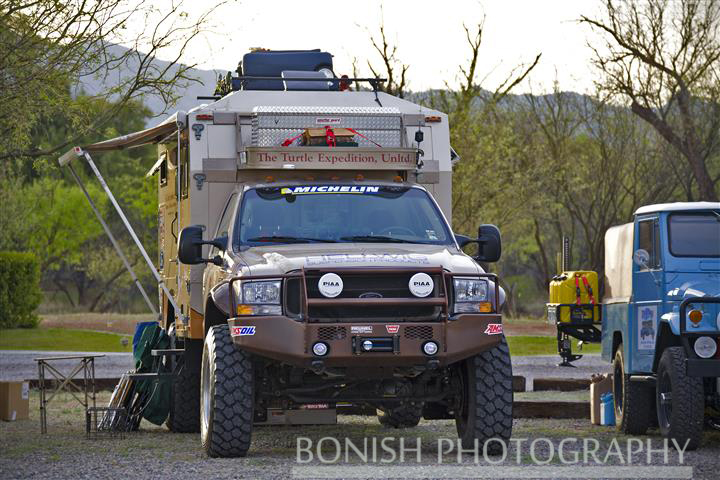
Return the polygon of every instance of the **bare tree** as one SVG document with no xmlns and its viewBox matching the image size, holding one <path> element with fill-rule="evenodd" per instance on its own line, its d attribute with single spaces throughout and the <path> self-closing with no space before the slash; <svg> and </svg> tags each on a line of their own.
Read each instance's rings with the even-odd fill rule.
<svg viewBox="0 0 720 480">
<path fill-rule="evenodd" d="M 193 65 L 181 64 L 180 60 L 191 41 L 207 28 L 210 13 L 219 5 L 213 5 L 197 18 L 190 19 L 181 0 L 173 0 L 161 10 L 148 0 L 99 0 L 90 2 L 83 0 L 0 0 L 0 89 L 2 96 L 0 103 L 0 159 L 19 157 L 33 158 L 55 153 L 101 127 L 129 102 L 145 95 L 159 96 L 168 107 L 175 99 L 174 90 L 180 85 L 195 80 L 188 74 Z M 75 135 L 59 143 L 40 147 L 29 142 L 32 128 L 60 112 L 71 118 Z M 85 97 L 89 101 L 78 101 L 78 93 L 82 93 L 86 79 L 101 80 L 108 87 Z M 91 99 L 107 99 L 104 110 L 94 111 L 98 104 Z M 173 56 L 169 61 L 156 62 L 159 53 Z M 129 48 L 119 48 L 119 43 Z"/>
<path fill-rule="evenodd" d="M 370 40 L 374 48 L 380 56 L 382 61 L 382 67 L 387 80 L 385 83 L 378 86 L 379 89 L 389 94 L 404 98 L 406 86 L 406 75 L 409 65 L 400 62 L 397 57 L 397 45 L 391 46 L 388 41 L 385 31 L 385 27 L 382 6 L 381 8 L 381 17 L 379 31 L 379 40 L 371 35 Z M 367 65 L 374 77 L 382 77 L 381 69 L 374 67 L 368 59 Z"/>
<path fill-rule="evenodd" d="M 620 3 L 614 0 L 606 0 L 604 18 L 581 17 L 580 22 L 587 24 L 605 36 L 606 44 L 601 47 L 594 47 L 596 65 L 605 76 L 600 86 L 609 96 L 629 99 L 633 112 L 648 123 L 686 159 L 697 185 L 700 198 L 707 200 L 718 200 L 716 186 L 720 180 L 720 171 L 714 179 L 707 163 L 720 155 L 720 0 L 632 0 Z"/>
</svg>

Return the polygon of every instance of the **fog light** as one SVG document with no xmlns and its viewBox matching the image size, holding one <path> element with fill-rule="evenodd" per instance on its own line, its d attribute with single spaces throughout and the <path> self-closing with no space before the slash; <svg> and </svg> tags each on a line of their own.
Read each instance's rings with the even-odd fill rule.
<svg viewBox="0 0 720 480">
<path fill-rule="evenodd" d="M 437 343 L 433 341 L 429 341 L 425 343 L 424 343 L 422 347 L 423 351 L 426 355 L 432 356 L 436 354 L 438 352 L 438 348 L 439 348 Z"/>
<path fill-rule="evenodd" d="M 688 315 L 689 318 L 692 323 L 697 324 L 701 322 L 703 315 L 702 311 L 698 310 L 691 310 Z"/>
<path fill-rule="evenodd" d="M 317 342 L 313 345 L 312 349 L 313 353 L 317 356 L 325 356 L 328 352 L 329 350 L 328 345 L 322 342 Z"/>
<path fill-rule="evenodd" d="M 694 348 L 695 353 L 701 358 L 705 359 L 713 357 L 717 351 L 717 344 L 715 340 L 710 337 L 704 336 L 700 337 L 695 341 Z"/>
<path fill-rule="evenodd" d="M 363 341 L 362 346 L 363 350 L 368 351 L 369 351 L 373 348 L 373 344 L 372 341 L 368 340 L 364 340 L 366 341 Z"/>
</svg>

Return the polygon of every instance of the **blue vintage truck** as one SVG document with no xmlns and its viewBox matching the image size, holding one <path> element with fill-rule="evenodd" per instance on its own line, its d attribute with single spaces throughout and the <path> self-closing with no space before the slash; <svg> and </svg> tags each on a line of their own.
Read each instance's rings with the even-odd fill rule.
<svg viewBox="0 0 720 480">
<path fill-rule="evenodd" d="M 605 235 L 605 273 L 601 310 L 589 303 L 580 282 L 576 282 L 577 302 L 567 298 L 548 304 L 548 317 L 556 322 L 561 355 L 571 360 L 575 357 L 562 344 L 568 335 L 586 341 L 601 341 L 602 358 L 613 363 L 613 385 L 617 430 L 627 434 L 642 434 L 657 424 L 663 437 L 675 439 L 690 449 L 698 448 L 705 424 L 717 425 L 720 418 L 720 223 L 720 203 L 693 202 L 649 205 L 635 211 L 634 222 L 610 228 Z M 556 315 L 564 307 L 572 311 L 571 315 Z"/>
</svg>

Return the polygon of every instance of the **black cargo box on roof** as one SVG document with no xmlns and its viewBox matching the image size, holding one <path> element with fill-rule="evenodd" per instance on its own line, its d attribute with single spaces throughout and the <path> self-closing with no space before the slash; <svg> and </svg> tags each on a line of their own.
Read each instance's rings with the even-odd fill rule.
<svg viewBox="0 0 720 480">
<path fill-rule="evenodd" d="M 332 70 L 333 66 L 331 53 L 314 50 L 296 50 L 258 51 L 245 54 L 243 58 L 243 72 L 245 77 L 257 76 L 262 77 L 281 77 L 282 72 L 290 70 L 299 71 L 318 71 L 324 68 Z M 284 82 L 280 80 L 244 80 L 243 90 L 284 90 Z"/>
</svg>

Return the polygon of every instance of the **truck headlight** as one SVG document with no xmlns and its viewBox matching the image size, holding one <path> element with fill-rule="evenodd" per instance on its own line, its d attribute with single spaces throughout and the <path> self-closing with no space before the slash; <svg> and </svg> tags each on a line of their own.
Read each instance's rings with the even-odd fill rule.
<svg viewBox="0 0 720 480">
<path fill-rule="evenodd" d="M 453 313 L 473 313 L 488 312 L 492 310 L 492 306 L 488 299 L 488 283 L 486 280 L 471 278 L 453 278 L 454 296 L 454 304 Z"/>
<path fill-rule="evenodd" d="M 701 358 L 705 359 L 713 357 L 717 351 L 717 345 L 716 341 L 712 338 L 707 336 L 701 336 L 695 341 L 694 348 L 695 353 Z"/>
<path fill-rule="evenodd" d="M 242 282 L 241 290 L 242 298 L 237 308 L 237 315 L 281 315 L 282 311 L 280 294 L 281 290 L 281 280 L 272 280 L 270 281 L 254 281 Z"/>
</svg>

